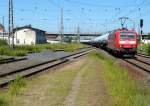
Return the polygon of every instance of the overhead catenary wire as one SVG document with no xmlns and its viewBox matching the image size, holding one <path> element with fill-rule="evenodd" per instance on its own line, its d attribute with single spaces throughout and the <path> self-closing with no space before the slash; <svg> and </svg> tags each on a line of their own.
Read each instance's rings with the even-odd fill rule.
<svg viewBox="0 0 150 106">
<path fill-rule="evenodd" d="M 51 6 L 53 6 L 60 9 L 63 5 L 63 4 L 68 3 L 65 5 L 69 5 L 74 6 L 79 5 L 79 8 L 78 8 L 80 15 L 76 15 L 75 10 L 73 9 L 71 9 L 66 6 L 64 9 L 64 13 L 65 17 L 64 16 L 65 25 L 72 26 L 79 24 L 80 24 L 81 28 L 83 28 L 85 27 L 82 27 L 82 23 L 86 23 L 89 24 L 89 28 L 91 23 L 93 27 L 96 23 L 98 27 L 102 26 L 102 24 L 107 26 L 107 25 L 111 26 L 109 27 L 112 28 L 116 25 L 112 24 L 115 22 L 109 22 L 112 20 L 115 20 L 123 14 L 125 13 L 124 8 L 129 8 L 129 16 L 133 16 L 131 17 L 135 18 L 135 15 L 132 13 L 136 13 L 138 10 L 138 5 L 142 4 L 141 5 L 140 8 L 143 8 L 148 5 L 147 0 L 145 1 L 136 0 L 136 5 L 137 3 L 136 7 L 135 4 L 123 4 L 115 5 L 99 3 L 81 1 L 77 0 L 61 0 L 60 2 L 57 0 L 58 1 L 52 0 L 47 0 Z M 15 21 L 19 20 L 20 21 L 24 21 L 24 23 L 29 23 L 32 21 L 36 22 L 40 21 L 41 22 L 45 22 L 44 24 L 47 22 L 51 21 L 51 23 L 53 23 L 58 24 L 60 19 L 50 17 L 49 19 L 48 15 L 44 15 L 46 14 L 53 14 L 54 12 L 55 11 L 51 11 L 50 8 L 45 6 L 42 9 L 38 3 L 40 2 L 38 2 L 33 5 L 33 6 L 29 8 L 25 8 L 21 7 L 19 8 L 15 7 L 14 10 L 14 11 L 16 15 L 19 11 L 21 15 L 22 14 L 23 14 L 22 16 L 14 17 Z M 111 17 L 107 17 L 108 22 L 99 22 L 97 21 L 101 19 L 92 18 L 94 17 L 88 15 L 95 12 L 94 8 L 102 8 L 103 12 L 104 10 L 106 14 L 110 14 L 110 16 Z M 25 14 L 33 14 L 36 16 L 40 13 L 39 17 L 30 17 L 32 15 L 25 17 L 24 13 Z M 80 18 L 83 16 L 85 16 L 85 18 Z M 113 13 L 115 12 L 115 14 L 111 14 L 109 13 Z M 104 21 L 106 20 L 102 18 L 101 20 L 105 20 Z M 142 14 L 144 14 L 143 11 Z M 34 0 L 36 1 L 38 0 Z M 113 8 L 113 12 L 112 11 Z M 115 15 L 113 16 L 111 15 Z M 113 19 L 111 18 L 113 17 Z M 76 9 L 77 11 L 77 8 Z"/>
</svg>

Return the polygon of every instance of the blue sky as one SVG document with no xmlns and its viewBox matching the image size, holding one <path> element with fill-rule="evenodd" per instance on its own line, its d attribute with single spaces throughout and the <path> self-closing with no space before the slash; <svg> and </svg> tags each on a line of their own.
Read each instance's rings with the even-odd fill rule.
<svg viewBox="0 0 150 106">
<path fill-rule="evenodd" d="M 144 18 L 144 29 L 143 27 L 144 32 L 150 32 L 150 13 L 149 15 L 150 7 L 150 1 L 148 0 L 13 0 L 14 2 L 14 21 L 15 27 L 18 26 L 22 26 L 30 24 L 35 27 L 45 30 L 49 32 L 59 32 L 60 30 L 60 21 L 61 17 L 60 16 L 60 12 L 61 8 L 64 8 L 64 31 L 67 32 L 76 32 L 78 24 L 80 27 L 81 32 L 103 32 L 115 29 L 119 27 L 120 27 L 120 21 L 117 19 L 120 17 L 125 16 L 135 21 L 136 29 L 138 29 L 138 23 L 140 18 Z M 8 25 L 8 0 L 1 0 L 0 2 L 0 22 L 2 22 L 2 18 L 1 17 L 4 16 L 5 18 L 5 22 L 6 28 Z M 130 19 L 130 21 L 128 21 L 126 26 L 130 27 L 129 28 L 133 27 L 133 23 Z"/>
</svg>

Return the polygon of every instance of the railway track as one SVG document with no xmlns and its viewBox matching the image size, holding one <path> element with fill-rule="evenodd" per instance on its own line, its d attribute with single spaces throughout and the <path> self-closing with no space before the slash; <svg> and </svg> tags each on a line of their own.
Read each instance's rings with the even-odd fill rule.
<svg viewBox="0 0 150 106">
<path fill-rule="evenodd" d="M 0 65 L 9 63 L 13 62 L 24 61 L 22 60 L 27 60 L 27 58 L 9 58 L 5 59 L 1 59 L 0 61 Z"/>
<path fill-rule="evenodd" d="M 150 58 L 150 56 L 149 55 L 141 54 L 143 53 L 138 53 L 137 56 L 145 57 L 146 58 Z"/>
<path fill-rule="evenodd" d="M 149 73 L 150 73 L 150 56 L 149 56 L 142 54 L 138 54 L 134 57 L 136 58 L 122 58 L 121 60 L 122 60 L 132 65 L 133 66 L 134 66 L 140 69 Z M 106 51 L 102 50 L 104 52 L 107 52 L 107 55 L 111 55 Z M 114 57 L 113 55 L 113 57 L 117 59 L 117 57 Z M 118 58 L 119 60 L 120 60 L 120 58 Z M 102 53 L 104 54 L 106 53 Z"/>
<path fill-rule="evenodd" d="M 80 57 L 87 54 L 92 51 L 94 50 L 90 48 L 90 49 L 70 55 L 57 59 L 45 62 L 39 64 L 24 68 L 18 70 L 10 71 L 12 72 L 1 73 L 0 76 L 0 86 L 2 87 L 6 85 L 12 81 L 14 81 L 18 75 L 21 77 L 26 77 L 31 76 L 35 74 L 43 71 L 53 67 L 64 63 L 69 61 L 70 60 Z"/>
<path fill-rule="evenodd" d="M 133 65 L 134 66 L 135 66 L 149 73 L 150 73 L 150 57 L 146 56 L 142 54 L 138 54 L 134 57 L 136 58 L 128 59 L 122 59 L 125 61 Z"/>
</svg>

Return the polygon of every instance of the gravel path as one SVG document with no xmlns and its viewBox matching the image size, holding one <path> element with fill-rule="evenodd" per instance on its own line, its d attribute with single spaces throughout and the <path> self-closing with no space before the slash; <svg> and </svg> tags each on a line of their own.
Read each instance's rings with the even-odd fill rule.
<svg viewBox="0 0 150 106">
<path fill-rule="evenodd" d="M 75 101 L 79 91 L 80 87 L 81 80 L 82 78 L 83 73 L 84 74 L 86 68 L 87 68 L 85 65 L 84 67 L 77 75 L 72 84 L 72 89 L 69 94 L 66 98 L 63 104 L 65 105 L 63 106 L 74 106 L 75 105 Z"/>
</svg>

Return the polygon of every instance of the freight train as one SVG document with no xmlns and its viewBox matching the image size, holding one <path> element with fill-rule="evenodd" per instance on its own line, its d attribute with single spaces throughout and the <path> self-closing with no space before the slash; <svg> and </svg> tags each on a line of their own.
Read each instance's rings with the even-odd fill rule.
<svg viewBox="0 0 150 106">
<path fill-rule="evenodd" d="M 99 47 L 103 48 L 107 48 L 108 51 L 113 53 L 114 54 L 118 56 L 130 55 L 133 56 L 137 54 L 138 39 L 137 41 L 137 39 L 138 35 L 135 30 L 122 29 L 118 29 L 113 31 L 112 31 L 106 34 L 100 36 L 94 39 L 92 42 L 93 45 Z"/>
</svg>

